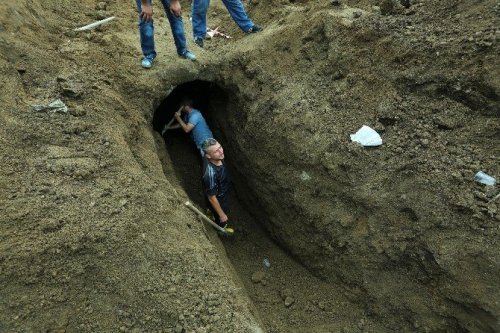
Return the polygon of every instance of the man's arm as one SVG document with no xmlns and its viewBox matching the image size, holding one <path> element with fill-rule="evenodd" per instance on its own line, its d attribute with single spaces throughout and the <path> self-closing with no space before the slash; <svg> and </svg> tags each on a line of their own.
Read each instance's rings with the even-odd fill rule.
<svg viewBox="0 0 500 333">
<path fill-rule="evenodd" d="M 225 222 L 227 222 L 228 218 L 224 211 L 223 211 L 217 198 L 216 195 L 210 195 L 212 196 L 208 196 L 208 200 L 215 211 L 219 217 L 219 220 L 224 223 Z"/>
<path fill-rule="evenodd" d="M 140 16 L 144 21 L 148 22 L 152 20 L 153 18 L 153 9 L 150 2 L 147 0 L 141 0 L 141 11 Z"/>
<path fill-rule="evenodd" d="M 174 115 L 178 123 L 182 128 L 185 132 L 185 133 L 189 133 L 194 127 L 194 125 L 190 123 L 188 123 L 186 124 L 182 119 L 180 115 L 181 114 L 179 111 L 174 114 L 176 115 Z"/>
</svg>

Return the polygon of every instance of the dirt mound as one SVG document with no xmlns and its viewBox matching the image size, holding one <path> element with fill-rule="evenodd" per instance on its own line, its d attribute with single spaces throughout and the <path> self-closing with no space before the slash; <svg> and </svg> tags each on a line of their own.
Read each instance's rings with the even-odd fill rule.
<svg viewBox="0 0 500 333">
<path fill-rule="evenodd" d="M 260 34 L 245 35 L 237 29 L 220 3 L 211 4 L 209 26 L 222 28 L 233 39 L 211 39 L 203 50 L 189 44 L 200 60 L 193 63 L 177 57 L 168 24 L 155 6 L 158 58 L 152 70 L 141 70 L 135 5 L 112 1 L 18 2 L 0 5 L 1 155 L 0 172 L 0 331 L 260 332 L 401 331 L 433 332 L 444 331 L 491 332 L 499 330 L 498 185 L 488 187 L 472 182 L 473 175 L 480 169 L 498 178 L 500 149 L 498 38 L 499 7 L 497 1 L 352 1 L 348 2 L 284 1 L 251 1 L 246 4 L 251 16 L 266 29 Z M 166 152 L 163 140 L 152 130 L 153 113 L 176 85 L 195 80 L 214 83 L 225 94 L 224 105 L 214 104 L 207 119 L 228 151 L 238 197 L 251 215 L 260 221 L 265 231 L 252 231 L 245 209 L 238 206 L 243 237 L 226 246 L 181 205 L 189 197 L 175 156 Z M 263 275 L 252 263 L 242 263 L 271 246 L 272 241 L 257 241 L 267 233 L 283 248 L 273 259 L 273 269 Z M 349 141 L 349 135 L 365 124 L 377 129 L 385 143 L 379 148 L 367 149 Z M 73 28 L 115 14 L 116 20 L 92 32 L 73 32 Z M 32 105 L 46 105 L 58 98 L 68 107 L 68 112 L 37 111 Z M 253 252 L 229 254 L 233 267 L 225 255 L 242 247 L 255 247 Z M 184 4 L 186 31 L 190 37 L 189 4 Z M 321 298 L 328 289 L 337 300 Z M 312 272 L 314 285 L 303 282 Z M 283 279 L 282 284 L 272 284 L 271 278 Z"/>
</svg>

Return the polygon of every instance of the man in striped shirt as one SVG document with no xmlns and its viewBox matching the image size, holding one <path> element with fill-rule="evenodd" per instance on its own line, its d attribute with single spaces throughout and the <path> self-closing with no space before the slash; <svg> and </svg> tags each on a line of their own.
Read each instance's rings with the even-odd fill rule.
<svg viewBox="0 0 500 333">
<path fill-rule="evenodd" d="M 215 222 L 224 229 L 228 223 L 229 202 L 230 180 L 229 174 L 224 161 L 224 152 L 222 146 L 214 138 L 205 140 L 202 146 L 203 151 L 205 154 L 203 164 L 203 182 L 204 192 L 208 200 L 210 205 L 209 207 L 215 218 Z"/>
</svg>

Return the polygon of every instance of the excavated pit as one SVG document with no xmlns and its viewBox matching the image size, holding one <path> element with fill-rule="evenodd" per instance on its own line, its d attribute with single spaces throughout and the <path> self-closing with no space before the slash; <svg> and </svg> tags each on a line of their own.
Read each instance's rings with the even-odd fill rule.
<svg viewBox="0 0 500 333">
<path fill-rule="evenodd" d="M 361 168 L 354 155 L 362 155 L 376 163 L 383 151 L 365 150 L 353 145 L 345 151 L 333 144 L 320 160 L 313 154 L 318 148 L 303 138 L 315 133 L 297 117 L 281 122 L 275 105 L 271 103 L 256 106 L 252 100 L 240 95 L 238 87 L 197 80 L 178 85 L 156 110 L 153 123 L 156 130 L 160 131 L 186 97 L 193 99 L 195 107 L 203 113 L 215 136 L 223 144 L 232 176 L 234 192 L 230 217 L 237 235 L 230 239 L 221 239 L 230 262 L 249 297 L 269 331 L 328 332 L 356 326 L 362 330 L 385 331 L 387 327 L 412 326 L 415 322 L 414 316 L 404 304 L 411 301 L 425 306 L 443 303 L 443 296 L 435 292 L 435 282 L 442 278 L 443 271 L 439 261 L 425 242 L 416 240 L 414 234 L 432 220 L 425 211 L 415 208 L 425 204 L 426 199 L 416 205 L 397 200 L 398 193 L 428 193 L 426 188 L 412 185 L 412 189 L 399 189 L 405 182 L 400 183 L 384 197 L 396 203 L 390 206 L 354 180 L 367 175 Z M 170 170 L 165 173 L 187 197 L 201 207 L 206 207 L 201 186 L 201 160 L 188 135 L 179 130 L 166 132 L 165 144 L 172 163 Z M 447 315 L 442 315 L 433 310 L 422 310 L 426 327 L 446 325 L 460 331 L 464 322 L 472 321 L 485 332 L 495 326 L 494 317 L 480 306 L 463 307 L 462 301 L 444 299 Z M 393 230 L 403 230 L 407 235 L 403 243 Z M 340 168 L 332 168 L 331 160 L 344 159 Z M 270 258 L 271 268 L 267 269 L 262 265 L 265 258 Z M 375 182 L 386 176 L 373 174 Z M 347 169 L 353 174 L 346 178 Z M 308 143 L 300 148 L 299 142 Z"/>
<path fill-rule="evenodd" d="M 260 218 L 255 209 L 261 209 L 244 176 L 245 165 L 235 166 L 233 155 L 245 153 L 235 150 L 232 133 L 225 132 L 219 124 L 229 112 L 242 112 L 234 107 L 236 98 L 214 83 L 203 81 L 192 81 L 177 86 L 156 110 L 153 121 L 154 129 L 160 132 L 165 123 L 169 121 L 184 99 L 192 99 L 195 108 L 203 113 L 216 138 L 225 146 L 226 160 L 229 166 L 234 190 L 231 195 L 231 206 L 230 221 L 236 232 L 234 236 L 220 238 L 232 266 L 237 274 L 238 284 L 242 285 L 258 311 L 260 317 L 270 332 L 279 331 L 310 332 L 314 329 L 320 332 L 331 329 L 341 329 L 349 324 L 351 315 L 361 318 L 365 317 L 364 305 L 355 301 L 355 291 L 347 289 L 342 286 L 323 281 L 314 275 L 273 239 L 264 225 L 270 221 Z M 167 152 L 172 162 L 171 168 L 165 168 L 166 177 L 193 202 L 204 210 L 207 206 L 202 190 L 201 177 L 201 160 L 198 153 L 188 136 L 181 129 L 167 131 L 164 136 Z M 270 268 L 263 263 L 265 259 L 269 260 Z"/>
</svg>

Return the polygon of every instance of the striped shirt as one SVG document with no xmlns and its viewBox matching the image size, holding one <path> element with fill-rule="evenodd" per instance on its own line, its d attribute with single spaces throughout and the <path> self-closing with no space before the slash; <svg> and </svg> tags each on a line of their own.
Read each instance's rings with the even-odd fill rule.
<svg viewBox="0 0 500 333">
<path fill-rule="evenodd" d="M 224 160 L 222 166 L 217 166 L 208 161 L 205 157 L 204 159 L 203 164 L 203 181 L 204 191 L 207 196 L 215 195 L 219 198 L 225 197 L 228 195 L 230 188 L 230 180 L 229 173 L 225 165 Z"/>
</svg>

